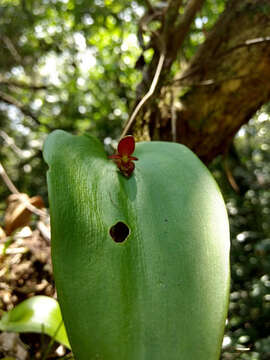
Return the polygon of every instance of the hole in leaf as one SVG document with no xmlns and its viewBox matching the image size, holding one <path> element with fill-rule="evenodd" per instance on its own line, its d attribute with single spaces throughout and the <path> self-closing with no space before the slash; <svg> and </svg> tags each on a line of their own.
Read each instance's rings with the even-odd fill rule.
<svg viewBox="0 0 270 360">
<path fill-rule="evenodd" d="M 118 243 L 124 242 L 129 235 L 130 233 L 130 231 L 128 227 L 125 223 L 121 222 L 118 222 L 110 228 L 110 234 L 113 240 Z"/>
</svg>

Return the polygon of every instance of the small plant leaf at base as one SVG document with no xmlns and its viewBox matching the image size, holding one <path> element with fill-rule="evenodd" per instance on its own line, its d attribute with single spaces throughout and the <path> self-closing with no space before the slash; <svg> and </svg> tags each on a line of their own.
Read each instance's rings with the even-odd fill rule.
<svg viewBox="0 0 270 360">
<path fill-rule="evenodd" d="M 27 332 L 44 333 L 52 337 L 57 341 L 70 349 L 70 345 L 67 336 L 58 302 L 54 299 L 46 296 L 35 296 L 22 302 L 13 309 L 5 313 L 0 320 L 0 331 L 17 332 Z"/>
</svg>

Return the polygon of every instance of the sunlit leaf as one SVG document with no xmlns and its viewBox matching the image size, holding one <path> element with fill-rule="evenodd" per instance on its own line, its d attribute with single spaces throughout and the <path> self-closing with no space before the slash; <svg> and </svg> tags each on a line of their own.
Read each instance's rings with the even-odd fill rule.
<svg viewBox="0 0 270 360">
<path fill-rule="evenodd" d="M 63 322 L 59 305 L 57 301 L 52 298 L 45 296 L 35 296 L 22 302 L 8 312 L 4 313 L 0 321 L 0 330 L 10 332 L 31 332 L 47 334 L 68 348 L 70 347 L 65 328 Z"/>
</svg>

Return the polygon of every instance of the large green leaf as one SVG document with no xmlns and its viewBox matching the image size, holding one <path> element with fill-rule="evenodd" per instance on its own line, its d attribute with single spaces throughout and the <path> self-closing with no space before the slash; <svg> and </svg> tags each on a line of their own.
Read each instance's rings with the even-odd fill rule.
<svg viewBox="0 0 270 360">
<path fill-rule="evenodd" d="M 3 315 L 0 321 L 0 331 L 21 332 L 33 332 L 46 334 L 54 338 L 55 340 L 69 348 L 70 347 L 65 328 L 62 319 L 60 308 L 58 302 L 52 298 L 45 296 L 35 296 L 22 302 Z"/>
<path fill-rule="evenodd" d="M 129 180 L 120 174 L 115 164 L 109 160 L 102 146 L 95 138 L 84 136 L 73 136 L 61 131 L 55 131 L 46 140 L 44 152 L 45 159 L 49 166 L 48 179 L 52 232 L 52 253 L 55 279 L 61 308 L 75 357 L 79 360 L 101 359 L 110 360 L 217 360 L 219 356 L 227 311 L 229 283 L 229 231 L 226 210 L 219 190 L 209 171 L 190 150 L 180 144 L 161 142 L 146 142 L 138 143 L 134 154 L 138 159 L 134 173 Z"/>
</svg>

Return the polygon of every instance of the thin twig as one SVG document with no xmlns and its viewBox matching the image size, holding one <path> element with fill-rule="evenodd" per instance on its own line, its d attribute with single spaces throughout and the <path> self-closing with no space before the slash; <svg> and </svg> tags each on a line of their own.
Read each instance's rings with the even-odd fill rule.
<svg viewBox="0 0 270 360">
<path fill-rule="evenodd" d="M 7 145 L 11 147 L 11 148 L 18 156 L 23 157 L 23 151 L 19 148 L 17 146 L 14 141 L 14 139 L 10 137 L 7 133 L 2 130 L 0 130 L 0 136 L 3 138 Z"/>
<path fill-rule="evenodd" d="M 249 352 L 251 349 L 248 347 L 235 347 L 235 350 L 238 352 Z"/>
<path fill-rule="evenodd" d="M 262 37 L 250 39 L 247 40 L 242 43 L 240 43 L 226 50 L 218 56 L 223 56 L 240 48 L 244 47 L 248 47 L 256 45 L 264 44 L 265 43 L 270 42 L 270 36 L 265 36 L 267 37 Z"/>
<path fill-rule="evenodd" d="M 4 35 L 2 38 L 7 48 L 16 61 L 17 62 L 19 63 L 22 62 L 22 58 L 18 52 L 14 45 L 10 39 L 10 38 Z"/>
<path fill-rule="evenodd" d="M 7 174 L 3 166 L 0 161 L 0 175 L 2 178 L 4 182 L 10 191 L 11 193 L 20 195 L 20 193 Z M 48 215 L 46 211 L 45 210 L 41 210 L 36 207 L 29 202 L 28 200 L 21 198 L 20 201 L 25 205 L 28 210 L 37 215 L 41 217 L 47 217 Z"/>
<path fill-rule="evenodd" d="M 19 88 L 33 90 L 44 90 L 48 89 L 48 87 L 47 85 L 43 85 L 27 84 L 27 83 L 15 80 L 12 80 L 0 78 L 0 84 L 17 87 Z"/>
<path fill-rule="evenodd" d="M 270 36 L 266 36 L 268 37 L 263 37 L 251 39 L 249 39 L 242 43 L 240 43 L 228 49 L 219 55 L 220 57 L 225 56 L 234 51 L 240 48 L 253 46 L 256 45 L 260 45 L 265 43 L 270 42 Z M 187 86 L 205 86 L 221 84 L 222 83 L 231 80 L 239 80 L 243 79 L 247 77 L 247 75 L 240 75 L 238 76 L 233 77 L 223 80 L 217 81 L 213 79 L 204 80 L 200 82 L 196 83 L 187 83 L 183 85 Z M 193 75 L 197 72 L 198 72 L 198 68 L 196 68 L 191 71 L 178 78 L 173 79 L 170 83 L 181 82 L 182 82 Z M 210 64 L 208 67 L 211 66 Z M 253 75 L 255 74 L 254 72 Z"/>
<path fill-rule="evenodd" d="M 120 137 L 120 139 L 124 137 L 129 129 L 140 110 L 145 103 L 153 94 L 156 88 L 159 78 L 165 59 L 165 54 L 163 51 L 160 56 L 159 60 L 154 77 L 151 85 L 148 92 L 147 92 L 138 104 L 133 112 L 124 129 Z"/>
<path fill-rule="evenodd" d="M 243 80 L 247 78 L 249 76 L 245 75 L 233 76 L 228 78 L 220 79 L 222 80 L 209 79 L 198 82 L 187 82 L 183 80 L 185 80 L 189 77 L 195 74 L 195 70 L 194 72 L 189 73 L 186 75 L 181 76 L 183 77 L 173 79 L 173 80 L 168 83 L 170 84 L 178 82 L 181 84 L 179 86 L 187 87 L 191 87 L 193 86 L 197 87 L 202 86 L 200 87 L 205 86 L 220 85 L 226 82 L 233 80 Z M 256 75 L 256 72 L 254 72 L 253 75 Z M 183 82 L 182 86 L 181 83 L 181 82 Z"/>
<path fill-rule="evenodd" d="M 21 103 L 16 99 L 0 91 L 0 101 L 2 101 L 10 105 L 12 105 L 18 108 L 23 114 L 32 118 L 38 125 L 42 125 L 37 117 L 28 109 Z"/>
<path fill-rule="evenodd" d="M 171 105 L 170 103 L 171 111 L 171 120 L 172 138 L 173 142 L 176 142 L 176 118 L 177 120 L 176 111 L 174 100 L 174 97 L 173 88 L 171 91 Z"/>
<path fill-rule="evenodd" d="M 10 179 L 0 161 L 0 175 L 2 178 L 4 182 L 10 191 L 11 193 L 16 194 L 20 194 L 20 193 L 16 187 Z"/>
<path fill-rule="evenodd" d="M 228 161 L 228 155 L 226 154 L 223 159 L 223 165 L 224 169 L 227 179 L 233 190 L 237 193 L 241 192 L 240 191 L 238 184 L 237 184 L 235 179 L 230 168 Z"/>
</svg>

